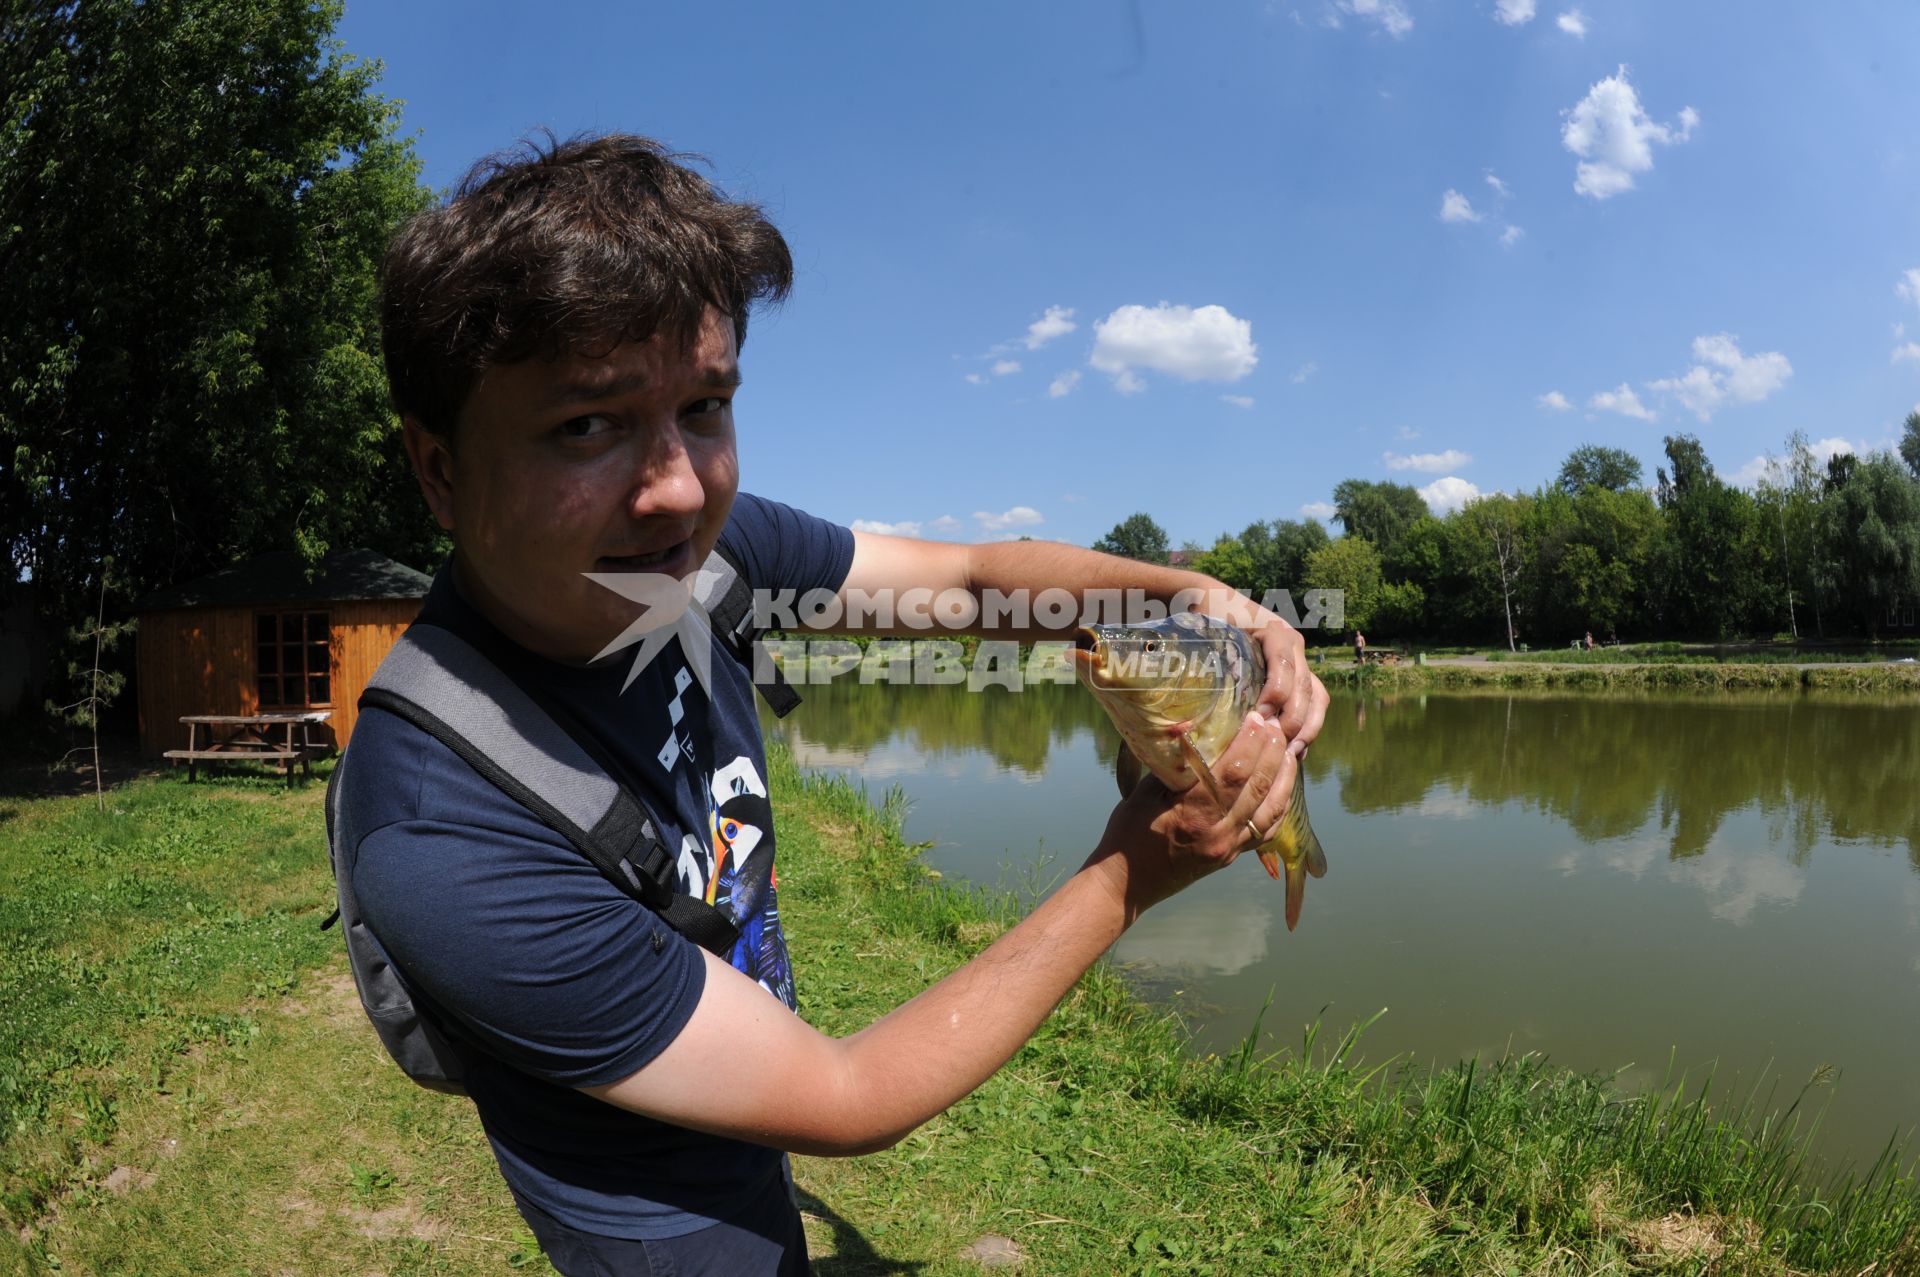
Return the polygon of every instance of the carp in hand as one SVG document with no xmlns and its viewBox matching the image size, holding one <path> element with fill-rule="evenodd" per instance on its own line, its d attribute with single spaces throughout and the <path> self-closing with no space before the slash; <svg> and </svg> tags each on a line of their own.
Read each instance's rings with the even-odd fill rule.
<svg viewBox="0 0 1920 1277">
<path fill-rule="evenodd" d="M 1077 674 L 1112 720 L 1123 740 L 1115 771 L 1122 794 L 1130 793 L 1145 767 L 1176 793 L 1203 782 L 1214 789 L 1210 768 L 1227 749 L 1265 684 L 1265 661 L 1261 648 L 1240 627 L 1199 613 L 1181 612 L 1148 624 L 1085 626 L 1076 635 L 1075 660 Z M 1286 881 L 1286 924 L 1290 931 L 1297 925 L 1307 875 L 1325 876 L 1326 862 L 1322 845 L 1309 824 L 1304 792 L 1304 768 L 1299 768 L 1287 810 L 1278 827 L 1255 849 L 1271 877 Z"/>
</svg>

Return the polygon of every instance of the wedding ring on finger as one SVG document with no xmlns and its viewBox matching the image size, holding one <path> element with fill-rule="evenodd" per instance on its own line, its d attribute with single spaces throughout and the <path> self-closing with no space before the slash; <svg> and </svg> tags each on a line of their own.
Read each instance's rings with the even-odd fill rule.
<svg viewBox="0 0 1920 1277">
<path fill-rule="evenodd" d="M 1243 822 L 1252 838 L 1253 845 L 1257 846 L 1266 841 L 1266 837 L 1259 829 L 1250 818 L 1245 818 Z"/>
</svg>

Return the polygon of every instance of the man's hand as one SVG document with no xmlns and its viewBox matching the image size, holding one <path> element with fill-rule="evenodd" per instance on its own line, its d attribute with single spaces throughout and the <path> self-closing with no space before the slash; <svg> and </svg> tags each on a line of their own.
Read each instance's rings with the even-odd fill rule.
<svg viewBox="0 0 1920 1277">
<path fill-rule="evenodd" d="M 1103 874 L 1120 891 L 1129 925 L 1145 909 L 1228 864 L 1279 825 L 1292 796 L 1299 756 L 1274 718 L 1250 712 L 1236 736 L 1205 778 L 1182 794 L 1174 794 L 1149 773 L 1113 811 L 1102 839 L 1086 866 Z"/>
<path fill-rule="evenodd" d="M 1307 666 L 1304 639 L 1296 628 L 1264 609 L 1259 609 L 1247 632 L 1262 646 L 1268 675 L 1256 704 L 1257 711 L 1274 719 L 1290 743 L 1291 754 L 1298 759 L 1318 735 L 1325 718 L 1329 697 L 1324 685 Z"/>
</svg>

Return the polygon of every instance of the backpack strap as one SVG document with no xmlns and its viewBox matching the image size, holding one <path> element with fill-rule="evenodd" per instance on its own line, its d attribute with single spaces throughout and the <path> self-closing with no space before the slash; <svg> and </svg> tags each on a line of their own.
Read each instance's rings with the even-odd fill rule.
<svg viewBox="0 0 1920 1277">
<path fill-rule="evenodd" d="M 778 667 L 770 664 L 771 682 L 762 682 L 756 675 L 754 644 L 767 631 L 755 624 L 752 587 L 742 564 L 728 551 L 717 545 L 700 569 L 695 599 L 707 613 L 715 634 L 731 654 L 752 672 L 754 685 L 776 717 L 784 717 L 799 705 L 801 698 Z"/>
<path fill-rule="evenodd" d="M 553 716 L 481 652 L 447 629 L 417 622 L 398 639 L 360 697 L 359 704 L 392 712 L 442 742 L 490 782 L 533 812 L 586 856 L 608 879 L 700 946 L 725 957 L 739 940 L 738 927 L 724 911 L 676 890 L 676 863 L 643 803 L 619 784 Z"/>
</svg>

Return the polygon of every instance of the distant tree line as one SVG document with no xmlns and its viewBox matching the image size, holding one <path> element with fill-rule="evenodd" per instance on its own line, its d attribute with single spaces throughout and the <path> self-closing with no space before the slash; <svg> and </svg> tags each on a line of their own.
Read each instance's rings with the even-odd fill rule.
<svg viewBox="0 0 1920 1277">
<path fill-rule="evenodd" d="M 1823 465 L 1798 431 L 1751 491 L 1717 476 L 1697 437 L 1669 435 L 1651 489 L 1636 458 L 1619 449 L 1587 444 L 1570 454 L 1554 481 L 1527 493 L 1485 495 L 1437 517 L 1411 485 L 1348 478 L 1334 489 L 1335 518 L 1344 534 L 1332 539 L 1316 520 L 1257 522 L 1206 547 L 1191 546 L 1188 566 L 1259 596 L 1272 589 L 1337 588 L 1345 590 L 1347 626 L 1380 638 L 1553 647 L 1579 637 L 1724 639 L 1785 633 L 1801 638 L 1874 636 L 1890 631 L 1910 633 L 1920 600 L 1920 415 L 1908 416 L 1897 453 L 1834 454 Z M 1168 561 L 1167 535 L 1143 512 L 1118 525 L 1094 548 L 1157 562 Z"/>
</svg>

